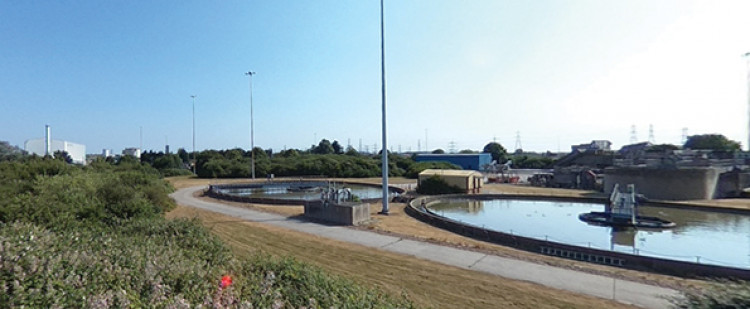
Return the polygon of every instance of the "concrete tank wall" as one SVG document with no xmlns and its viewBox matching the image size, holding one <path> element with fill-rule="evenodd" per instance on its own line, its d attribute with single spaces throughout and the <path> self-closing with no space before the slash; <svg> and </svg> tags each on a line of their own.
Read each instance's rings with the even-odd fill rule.
<svg viewBox="0 0 750 309">
<path fill-rule="evenodd" d="M 615 184 L 618 183 L 622 186 L 629 184 L 635 184 L 636 191 L 650 199 L 665 200 L 702 200 L 714 198 L 718 179 L 721 171 L 717 169 L 707 168 L 663 169 L 637 168 L 607 168 L 604 173 L 604 187 L 605 193 L 610 194 Z"/>
<path fill-rule="evenodd" d="M 304 203 L 304 213 L 305 217 L 324 221 L 337 224 L 348 225 L 357 225 L 370 220 L 370 206 L 368 203 L 360 204 L 349 204 L 341 205 L 330 203 L 324 203 L 320 201 L 309 201 Z"/>
</svg>

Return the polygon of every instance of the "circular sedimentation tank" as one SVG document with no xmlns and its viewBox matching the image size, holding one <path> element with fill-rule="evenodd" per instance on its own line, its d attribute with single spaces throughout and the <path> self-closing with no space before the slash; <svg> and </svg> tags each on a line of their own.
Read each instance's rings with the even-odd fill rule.
<svg viewBox="0 0 750 309">
<path fill-rule="evenodd" d="M 350 189 L 352 194 L 360 201 L 375 201 L 382 198 L 382 186 L 369 184 L 345 182 L 338 182 L 318 180 L 303 180 L 299 181 L 277 181 L 257 183 L 237 184 L 222 184 L 210 186 L 209 193 L 217 197 L 243 201 L 276 204 L 299 204 L 308 201 L 313 201 L 320 200 L 322 192 L 330 188 L 340 189 L 345 188 Z M 395 187 L 389 187 L 389 194 L 393 197 L 403 193 L 403 190 Z"/>
<path fill-rule="evenodd" d="M 537 240 L 619 253 L 750 270 L 750 212 L 727 212 L 707 209 L 666 207 L 647 204 L 639 207 L 639 214 L 644 217 L 656 218 L 675 223 L 671 228 L 625 227 L 592 224 L 579 220 L 579 215 L 604 210 L 604 203 L 592 201 L 519 197 L 518 199 L 502 197 L 489 198 L 480 196 L 431 197 L 424 212 L 461 224 Z M 413 207 L 421 208 L 417 202 Z"/>
</svg>

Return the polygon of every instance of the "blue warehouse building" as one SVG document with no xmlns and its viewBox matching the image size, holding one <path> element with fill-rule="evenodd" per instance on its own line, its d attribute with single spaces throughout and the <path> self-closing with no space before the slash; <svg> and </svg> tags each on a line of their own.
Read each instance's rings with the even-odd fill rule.
<svg viewBox="0 0 750 309">
<path fill-rule="evenodd" d="M 460 166 L 465 170 L 480 170 L 491 163 L 492 159 L 491 154 L 487 153 L 476 153 L 474 154 L 420 154 L 416 155 L 415 160 L 417 162 L 448 162 Z"/>
</svg>

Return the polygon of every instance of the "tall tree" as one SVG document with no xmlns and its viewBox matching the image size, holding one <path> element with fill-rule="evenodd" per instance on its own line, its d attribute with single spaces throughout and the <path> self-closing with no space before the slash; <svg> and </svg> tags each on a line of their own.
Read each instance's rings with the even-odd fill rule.
<svg viewBox="0 0 750 309">
<path fill-rule="evenodd" d="M 496 142 L 490 142 L 484 147 L 482 152 L 491 154 L 493 160 L 500 164 L 505 163 L 508 157 L 507 150 L 500 144 Z"/>
<path fill-rule="evenodd" d="M 346 150 L 346 155 L 356 156 L 359 155 L 358 151 L 353 147 L 352 146 L 348 146 Z"/>
<path fill-rule="evenodd" d="M 179 148 L 177 152 L 177 154 L 180 158 L 182 161 L 186 163 L 190 161 L 189 154 L 184 148 Z"/>
<path fill-rule="evenodd" d="M 337 140 L 334 140 L 331 146 L 332 146 L 333 150 L 335 154 L 342 154 L 343 152 L 343 148 L 339 143 Z"/>
<path fill-rule="evenodd" d="M 684 148 L 699 150 L 710 150 L 722 152 L 730 152 L 739 151 L 741 147 L 739 142 L 733 141 L 720 134 L 705 134 L 701 135 L 696 135 L 690 136 L 684 144 Z"/>
<path fill-rule="evenodd" d="M 10 161 L 19 159 L 25 155 L 25 151 L 22 150 L 16 146 L 12 146 L 6 141 L 0 141 L 0 161 Z"/>
<path fill-rule="evenodd" d="M 326 139 L 322 139 L 317 146 L 312 149 L 312 153 L 319 154 L 330 154 L 334 153 L 334 149 L 330 141 Z"/>
<path fill-rule="evenodd" d="M 67 151 L 62 151 L 58 150 L 53 153 L 53 157 L 57 160 L 58 160 L 71 164 L 73 163 L 73 161 L 71 157 Z"/>
</svg>

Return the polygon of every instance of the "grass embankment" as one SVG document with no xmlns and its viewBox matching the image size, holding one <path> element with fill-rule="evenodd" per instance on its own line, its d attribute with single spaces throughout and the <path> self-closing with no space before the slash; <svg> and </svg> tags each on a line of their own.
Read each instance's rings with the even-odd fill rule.
<svg viewBox="0 0 750 309">
<path fill-rule="evenodd" d="M 614 302 L 549 288 L 526 282 L 512 280 L 365 247 L 331 240 L 257 223 L 245 222 L 235 218 L 192 208 L 179 206 L 167 215 L 173 217 L 199 218 L 206 226 L 234 249 L 235 253 L 241 256 L 251 256 L 261 251 L 278 256 L 292 256 L 301 261 L 319 266 L 329 272 L 352 279 L 367 286 L 373 286 L 395 295 L 405 292 L 420 306 L 442 308 L 628 308 L 629 306 Z M 392 207 L 391 217 L 378 216 L 370 228 L 385 231 L 407 232 L 419 238 L 425 237 L 436 241 L 448 239 L 467 246 L 473 241 L 432 227 L 412 219 L 403 213 L 403 203 Z M 252 206 L 258 209 L 270 210 L 290 215 L 300 212 L 302 207 L 288 206 Z M 176 187 L 187 187 L 208 182 L 195 179 L 178 179 L 173 181 Z M 231 205 L 242 206 L 238 202 Z M 400 224 L 403 229 L 397 229 Z"/>
<path fill-rule="evenodd" d="M 314 267 L 289 259 L 270 258 L 264 255 L 244 255 L 238 258 L 216 237 L 195 220 L 164 218 L 164 212 L 173 208 L 175 203 L 166 195 L 172 190 L 155 169 L 136 163 L 113 165 L 101 163 L 86 167 L 73 166 L 51 159 L 28 158 L 21 162 L 0 162 L 0 308 L 63 308 L 190 308 L 197 307 L 220 308 L 327 308 L 332 307 L 355 308 L 412 308 L 412 302 L 398 296 L 393 297 L 373 289 L 360 286 L 349 280 L 329 275 Z M 228 284 L 223 276 L 231 276 L 233 283 Z"/>
<path fill-rule="evenodd" d="M 298 260 L 318 266 L 329 272 L 347 277 L 365 285 L 379 288 L 395 295 L 406 292 L 415 303 L 425 307 L 450 308 L 630 308 L 622 304 L 545 287 L 530 283 L 511 280 L 401 255 L 336 241 L 258 223 L 248 222 L 216 213 L 180 206 L 169 213 L 167 217 L 199 218 L 211 231 L 231 246 L 238 256 L 252 256 L 262 251 L 279 257 L 292 256 Z"/>
</svg>

